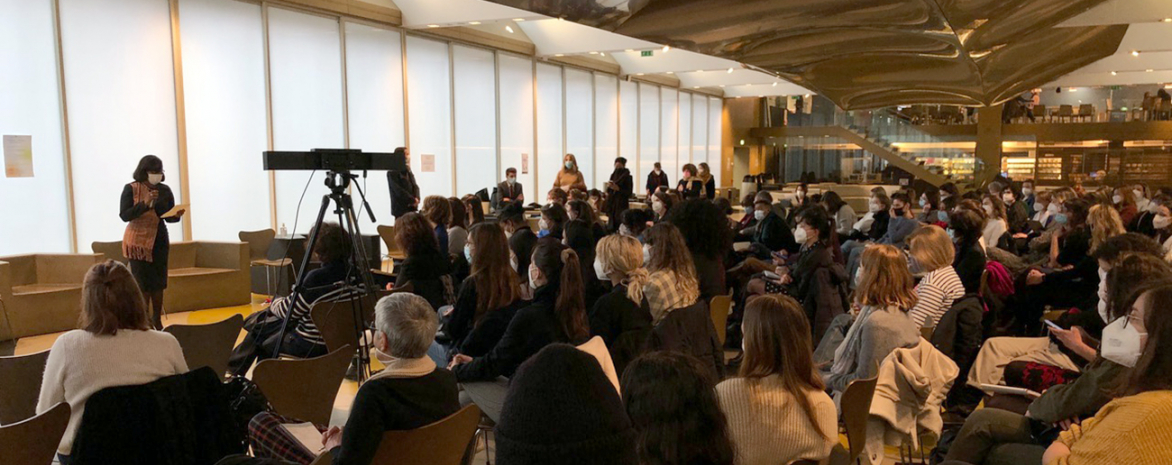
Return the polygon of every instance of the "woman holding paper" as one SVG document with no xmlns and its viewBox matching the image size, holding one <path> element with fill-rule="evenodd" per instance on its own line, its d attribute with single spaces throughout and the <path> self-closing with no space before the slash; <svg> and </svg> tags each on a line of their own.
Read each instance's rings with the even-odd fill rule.
<svg viewBox="0 0 1172 465">
<path fill-rule="evenodd" d="M 149 307 L 154 328 L 162 330 L 163 293 L 167 285 L 167 278 L 169 247 L 169 234 L 164 222 L 179 222 L 186 209 L 179 208 L 172 212 L 175 202 L 171 189 L 161 181 L 165 180 L 162 160 L 153 155 L 146 155 L 140 161 L 133 174 L 134 182 L 127 184 L 122 192 L 120 206 L 120 218 L 128 223 L 122 242 L 122 251 Z"/>
</svg>

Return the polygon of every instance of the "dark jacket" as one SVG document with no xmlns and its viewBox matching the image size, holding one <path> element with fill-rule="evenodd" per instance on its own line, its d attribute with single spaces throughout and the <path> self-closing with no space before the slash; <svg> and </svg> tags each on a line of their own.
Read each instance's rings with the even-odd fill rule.
<svg viewBox="0 0 1172 465">
<path fill-rule="evenodd" d="M 953 302 L 952 307 L 942 315 L 931 336 L 931 344 L 954 361 L 962 373 L 969 372 L 983 341 L 983 330 L 982 321 L 984 314 L 984 306 L 979 294 L 970 292 Z M 966 384 L 962 383 L 954 383 L 948 395 L 949 399 L 959 402 Z"/>
<path fill-rule="evenodd" d="M 1112 391 L 1118 387 L 1117 382 L 1125 378 L 1131 372 L 1128 368 L 1104 359 L 1088 365 L 1074 381 L 1049 388 L 1037 399 L 1032 402 L 1028 408 L 1031 418 L 1048 423 L 1054 423 L 1074 417 L 1084 418 L 1092 416 L 1107 403 L 1114 398 Z"/>
<path fill-rule="evenodd" d="M 813 245 L 801 251 L 789 275 L 794 279 L 789 289 L 789 294 L 801 303 L 811 324 L 812 334 L 816 346 L 836 316 L 844 313 L 848 308 L 846 287 L 850 277 L 842 266 L 834 262 L 832 254 L 828 247 L 817 241 Z"/>
<path fill-rule="evenodd" d="M 1028 223 L 1030 219 L 1030 215 L 1027 209 L 1027 204 L 1022 201 L 1017 201 L 1011 206 L 1007 207 L 1007 219 L 1008 232 L 1013 233 L 1025 232 L 1028 228 Z"/>
<path fill-rule="evenodd" d="M 500 340 L 512 318 L 523 302 L 520 298 L 500 308 L 486 310 L 479 323 L 474 322 L 478 303 L 478 297 L 474 280 L 470 277 L 463 281 L 451 314 L 444 321 L 444 332 L 451 340 L 453 346 L 459 353 L 473 357 L 484 355 Z"/>
<path fill-rule="evenodd" d="M 661 171 L 657 176 L 653 169 L 648 175 L 646 187 L 647 191 L 654 193 L 659 187 L 670 188 L 669 181 L 666 172 Z"/>
<path fill-rule="evenodd" d="M 710 315 L 708 302 L 701 300 L 690 306 L 673 310 L 666 315 L 659 323 L 652 328 L 649 349 L 676 351 L 694 356 L 706 366 L 712 368 L 713 379 L 723 378 L 724 356 Z"/>
<path fill-rule="evenodd" d="M 608 225 L 611 231 L 616 231 L 621 223 L 621 217 L 622 213 L 629 209 L 629 202 L 633 194 L 633 179 L 628 168 L 621 168 L 615 170 L 610 177 L 610 182 L 614 183 L 618 189 L 616 190 L 608 189 L 606 202 L 604 208 L 605 213 L 608 217 Z"/>
<path fill-rule="evenodd" d="M 718 295 L 727 295 L 728 291 L 728 287 L 726 284 L 726 271 L 722 258 L 709 258 L 703 255 L 693 254 L 693 260 L 696 271 L 699 287 L 701 299 L 707 301 Z"/>
<path fill-rule="evenodd" d="M 331 450 L 334 465 L 364 465 L 372 463 L 385 432 L 411 430 L 425 426 L 452 415 L 460 409 L 458 388 L 454 375 L 446 369 L 437 367 L 433 372 L 419 377 L 403 378 L 389 377 L 374 379 L 362 385 L 357 394 L 343 432 L 341 445 Z"/>
<path fill-rule="evenodd" d="M 784 219 L 772 212 L 770 212 L 757 224 L 756 231 L 753 236 L 752 243 L 762 246 L 772 252 L 783 250 L 794 253 L 800 249 L 800 245 L 796 243 L 792 232 L 788 227 Z"/>
<path fill-rule="evenodd" d="M 703 184 L 698 178 L 694 177 L 686 181 L 682 179 L 677 183 L 677 190 L 683 199 L 694 199 L 700 197 Z"/>
<path fill-rule="evenodd" d="M 633 360 L 646 351 L 647 342 L 651 329 L 652 319 L 646 297 L 638 305 L 627 297 L 628 286 L 620 284 L 598 299 L 589 314 L 591 333 L 602 338 L 608 348 L 617 372 L 621 374 L 629 362 Z"/>
<path fill-rule="evenodd" d="M 710 200 L 714 199 L 716 194 L 715 177 L 710 176 L 707 181 L 703 183 L 702 197 L 706 198 Z"/>
<path fill-rule="evenodd" d="M 871 227 L 868 231 L 867 236 L 870 240 L 877 241 L 887 234 L 888 229 L 891 218 L 890 214 L 886 209 L 873 214 L 873 222 Z"/>
<path fill-rule="evenodd" d="M 528 283 L 528 270 L 532 257 L 532 253 L 538 238 L 529 226 L 525 225 L 516 230 L 509 239 L 509 245 L 512 252 L 515 256 L 518 264 L 517 270 L 522 284 Z"/>
<path fill-rule="evenodd" d="M 516 370 L 523 362 L 549 344 L 560 342 L 577 345 L 587 341 L 571 341 L 562 329 L 555 314 L 556 299 L 558 294 L 557 285 L 552 283 L 538 289 L 533 301 L 526 307 L 518 311 L 509 324 L 502 338 L 488 353 L 469 362 L 455 367 L 454 372 L 460 382 L 492 380 L 499 376 L 511 377 Z"/>
<path fill-rule="evenodd" d="M 1127 225 L 1127 231 L 1134 232 L 1151 237 L 1155 237 L 1156 233 L 1153 223 L 1153 220 L 1156 215 L 1150 211 L 1145 211 L 1139 213 L 1132 222 Z"/>
<path fill-rule="evenodd" d="M 419 187 L 412 172 L 408 169 L 403 171 L 387 171 L 387 177 L 390 191 L 392 215 L 397 218 L 407 213 L 418 210 L 416 201 L 419 197 Z"/>
<path fill-rule="evenodd" d="M 985 271 L 986 259 L 986 254 L 981 248 L 979 242 L 974 241 L 972 244 L 964 245 L 958 245 L 956 255 L 954 258 L 953 266 L 963 284 L 966 293 L 979 293 L 981 278 Z"/>
<path fill-rule="evenodd" d="M 210 368 L 205 367 L 188 373 L 166 377 L 144 385 L 122 386 L 103 389 L 89 398 L 76 435 L 71 455 L 72 463 L 80 465 L 211 465 L 225 456 L 244 452 L 243 443 L 245 432 L 238 429 L 231 418 L 228 395 L 216 373 Z"/>
<path fill-rule="evenodd" d="M 506 180 L 498 184 L 494 193 L 492 200 L 492 205 L 494 208 L 499 210 L 505 206 L 504 198 L 508 198 L 510 203 L 517 201 L 518 197 L 522 197 L 524 196 L 522 183 L 516 182 L 510 186 Z"/>
<path fill-rule="evenodd" d="M 410 255 L 394 270 L 397 275 L 395 287 L 400 287 L 412 282 L 414 293 L 423 297 L 437 310 L 443 306 L 452 304 L 455 300 L 455 293 L 452 275 L 453 270 L 447 255 L 437 252 L 416 256 Z"/>
</svg>

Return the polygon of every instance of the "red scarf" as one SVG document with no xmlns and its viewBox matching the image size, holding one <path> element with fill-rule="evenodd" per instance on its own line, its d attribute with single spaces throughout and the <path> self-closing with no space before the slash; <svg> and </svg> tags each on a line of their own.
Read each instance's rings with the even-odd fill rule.
<svg viewBox="0 0 1172 465">
<path fill-rule="evenodd" d="M 153 249 L 160 219 L 154 208 L 148 210 L 138 217 L 130 221 L 126 229 L 122 243 L 122 250 L 126 259 L 153 262 Z M 144 182 L 130 183 L 133 191 L 133 199 L 136 206 L 141 203 L 148 204 L 157 198 L 157 190 L 151 188 Z"/>
</svg>

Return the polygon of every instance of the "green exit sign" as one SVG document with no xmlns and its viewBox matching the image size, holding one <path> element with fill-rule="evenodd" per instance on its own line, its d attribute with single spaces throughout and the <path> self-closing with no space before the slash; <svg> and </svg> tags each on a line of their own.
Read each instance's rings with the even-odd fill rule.
<svg viewBox="0 0 1172 465">
<path fill-rule="evenodd" d="M 653 50 L 645 50 L 641 51 L 641 57 L 649 57 L 653 56 Z"/>
</svg>

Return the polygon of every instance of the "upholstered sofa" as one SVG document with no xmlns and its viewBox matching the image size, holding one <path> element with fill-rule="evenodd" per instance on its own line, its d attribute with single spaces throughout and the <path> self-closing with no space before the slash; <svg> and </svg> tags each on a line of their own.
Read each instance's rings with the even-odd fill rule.
<svg viewBox="0 0 1172 465">
<path fill-rule="evenodd" d="M 249 304 L 251 300 L 250 260 L 248 244 L 241 242 L 194 242 L 171 242 L 168 263 L 168 287 L 164 295 L 164 311 L 168 314 L 202 309 L 226 307 Z M 121 242 L 96 242 L 91 245 L 96 253 L 105 253 L 106 257 L 126 263 L 126 258 L 121 254 Z"/>
<path fill-rule="evenodd" d="M 100 254 L 33 254 L 16 256 L 0 257 L 0 297 L 3 301 L 3 310 L 0 314 L 0 340 L 4 340 L 71 330 L 78 327 L 81 293 L 84 276 L 91 267 L 105 258 Z"/>
</svg>

